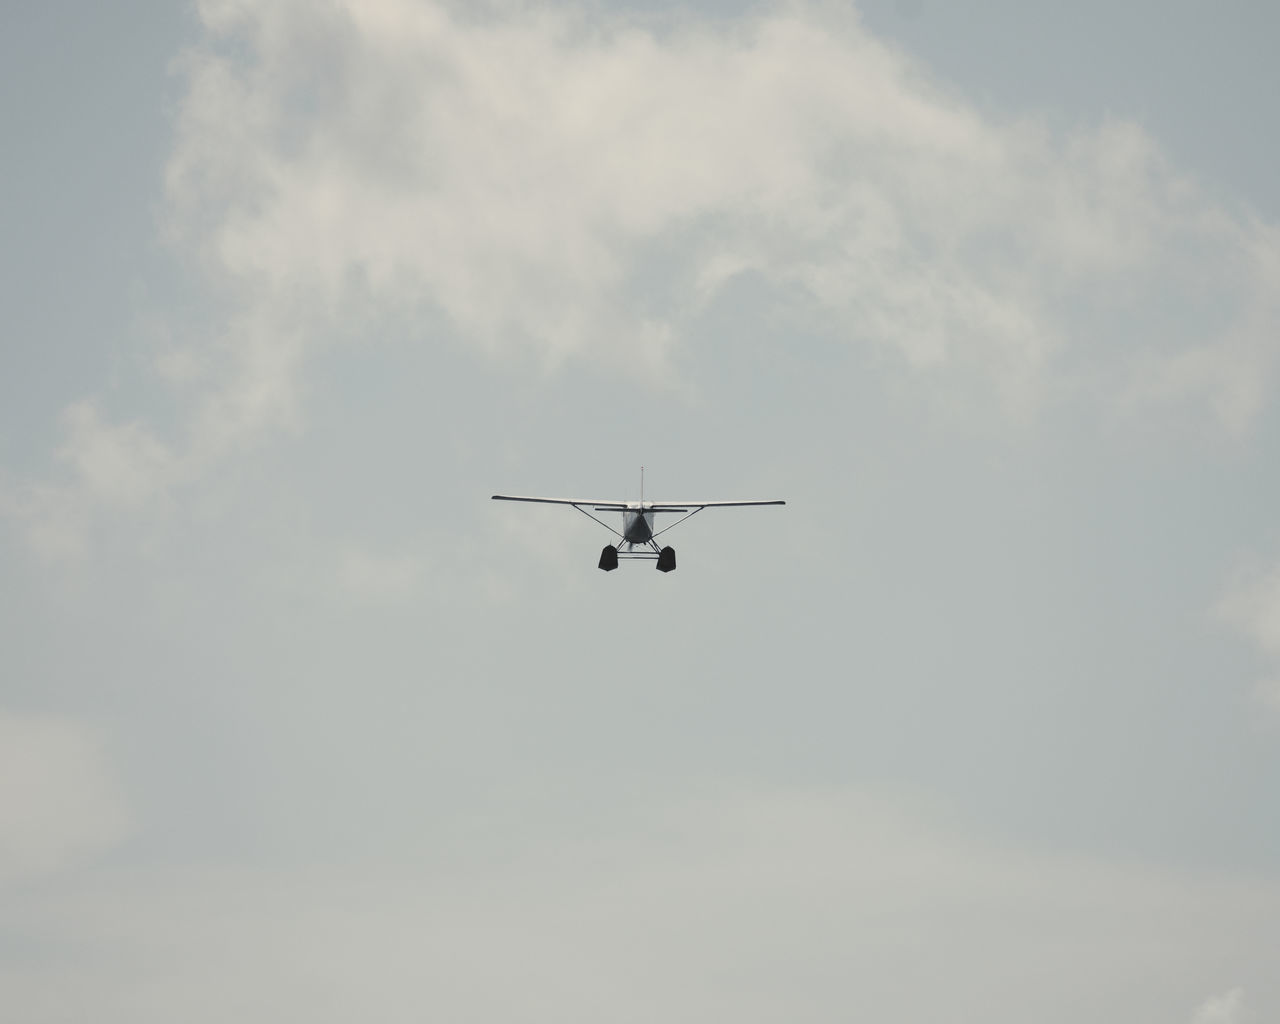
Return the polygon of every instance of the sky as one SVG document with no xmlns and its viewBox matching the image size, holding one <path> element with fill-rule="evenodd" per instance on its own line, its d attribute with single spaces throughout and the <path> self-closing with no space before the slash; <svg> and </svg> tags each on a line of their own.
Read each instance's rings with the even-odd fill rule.
<svg viewBox="0 0 1280 1024">
<path fill-rule="evenodd" d="M 7 1014 L 26 1022 L 648 1021 L 1257 1024 L 1280 1017 L 1280 540 L 1274 467 L 1280 444 L 1280 142 L 1272 130 L 1278 15 L 1265 3 L 947 4 L 931 0 L 845 2 L 130 0 L 108 7 L 58 0 L 14 13 L 0 39 L 4 336 L 0 372 L 0 980 Z M 608 534 L 570 509 L 490 502 L 493 492 L 637 499 L 643 465 L 646 498 L 786 498 L 785 508 L 708 510 L 670 534 L 680 568 L 594 568 Z"/>
</svg>

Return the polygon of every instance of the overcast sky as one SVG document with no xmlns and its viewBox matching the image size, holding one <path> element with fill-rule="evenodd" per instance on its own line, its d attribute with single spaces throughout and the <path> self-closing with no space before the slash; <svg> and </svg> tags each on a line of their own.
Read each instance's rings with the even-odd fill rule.
<svg viewBox="0 0 1280 1024">
<path fill-rule="evenodd" d="M 5 1017 L 26 1022 L 510 1021 L 1257 1024 L 1280 1017 L 1280 486 L 1280 140 L 1274 131 L 1279 15 L 1261 1 L 1048 5 L 891 0 L 844 3 L 207 0 L 95 5 L 59 0 L 12 13 L 0 38 L 4 334 L 0 373 L 0 968 Z M 636 499 L 644 464 L 646 498 L 787 498 L 786 508 L 708 510 L 669 535 L 680 569 L 594 568 L 608 534 L 570 509 L 489 502 L 492 492 Z"/>
</svg>

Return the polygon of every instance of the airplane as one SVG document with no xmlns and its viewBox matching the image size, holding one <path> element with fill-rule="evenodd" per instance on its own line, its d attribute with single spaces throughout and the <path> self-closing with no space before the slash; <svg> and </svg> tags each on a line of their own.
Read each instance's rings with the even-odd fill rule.
<svg viewBox="0 0 1280 1024">
<path fill-rule="evenodd" d="M 785 500 L 688 501 L 680 502 L 653 502 L 644 500 L 644 470 L 641 466 L 640 501 L 595 500 L 494 494 L 492 500 L 513 501 L 570 505 L 619 537 L 619 544 L 605 545 L 597 567 L 607 572 L 618 568 L 619 559 L 655 559 L 658 571 L 668 573 L 676 569 L 675 550 L 669 546 L 659 546 L 655 539 L 705 508 L 771 505 L 785 505 Z M 596 512 L 621 512 L 623 530 L 619 532 L 594 515 L 588 508 Z M 683 513 L 682 518 L 655 532 L 654 516 L 659 513 Z M 620 550 L 622 544 L 626 545 L 626 552 Z"/>
</svg>

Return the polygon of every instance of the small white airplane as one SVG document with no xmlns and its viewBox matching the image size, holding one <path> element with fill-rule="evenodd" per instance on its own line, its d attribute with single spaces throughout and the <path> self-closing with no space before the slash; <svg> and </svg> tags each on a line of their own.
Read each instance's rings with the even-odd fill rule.
<svg viewBox="0 0 1280 1024">
<path fill-rule="evenodd" d="M 494 494 L 493 500 L 571 505 L 619 537 L 619 545 L 606 545 L 601 554 L 598 566 L 601 570 L 612 571 L 618 567 L 619 558 L 656 559 L 656 568 L 665 574 L 676 569 L 675 550 L 669 546 L 659 546 L 655 539 L 705 508 L 770 505 L 785 505 L 785 500 L 690 501 L 676 502 L 646 502 L 643 497 L 644 471 L 641 466 L 640 501 L 624 501 L 521 496 Z M 622 512 L 623 529 L 620 533 L 587 510 L 599 512 Z M 654 515 L 658 513 L 683 513 L 682 518 L 659 530 L 655 530 Z M 619 551 L 622 544 L 626 544 L 626 552 Z"/>
</svg>

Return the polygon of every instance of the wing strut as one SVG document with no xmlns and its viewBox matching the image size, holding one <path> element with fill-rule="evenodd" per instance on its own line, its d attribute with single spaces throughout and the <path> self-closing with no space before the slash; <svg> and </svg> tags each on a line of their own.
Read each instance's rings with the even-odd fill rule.
<svg viewBox="0 0 1280 1024">
<path fill-rule="evenodd" d="M 687 520 L 707 506 L 699 506 L 666 527 L 652 534 L 650 538 L 655 538 Z"/>
<path fill-rule="evenodd" d="M 623 539 L 623 534 L 588 512 L 581 505 L 573 504 L 572 506 L 584 515 L 601 525 L 621 539 Z"/>
</svg>

